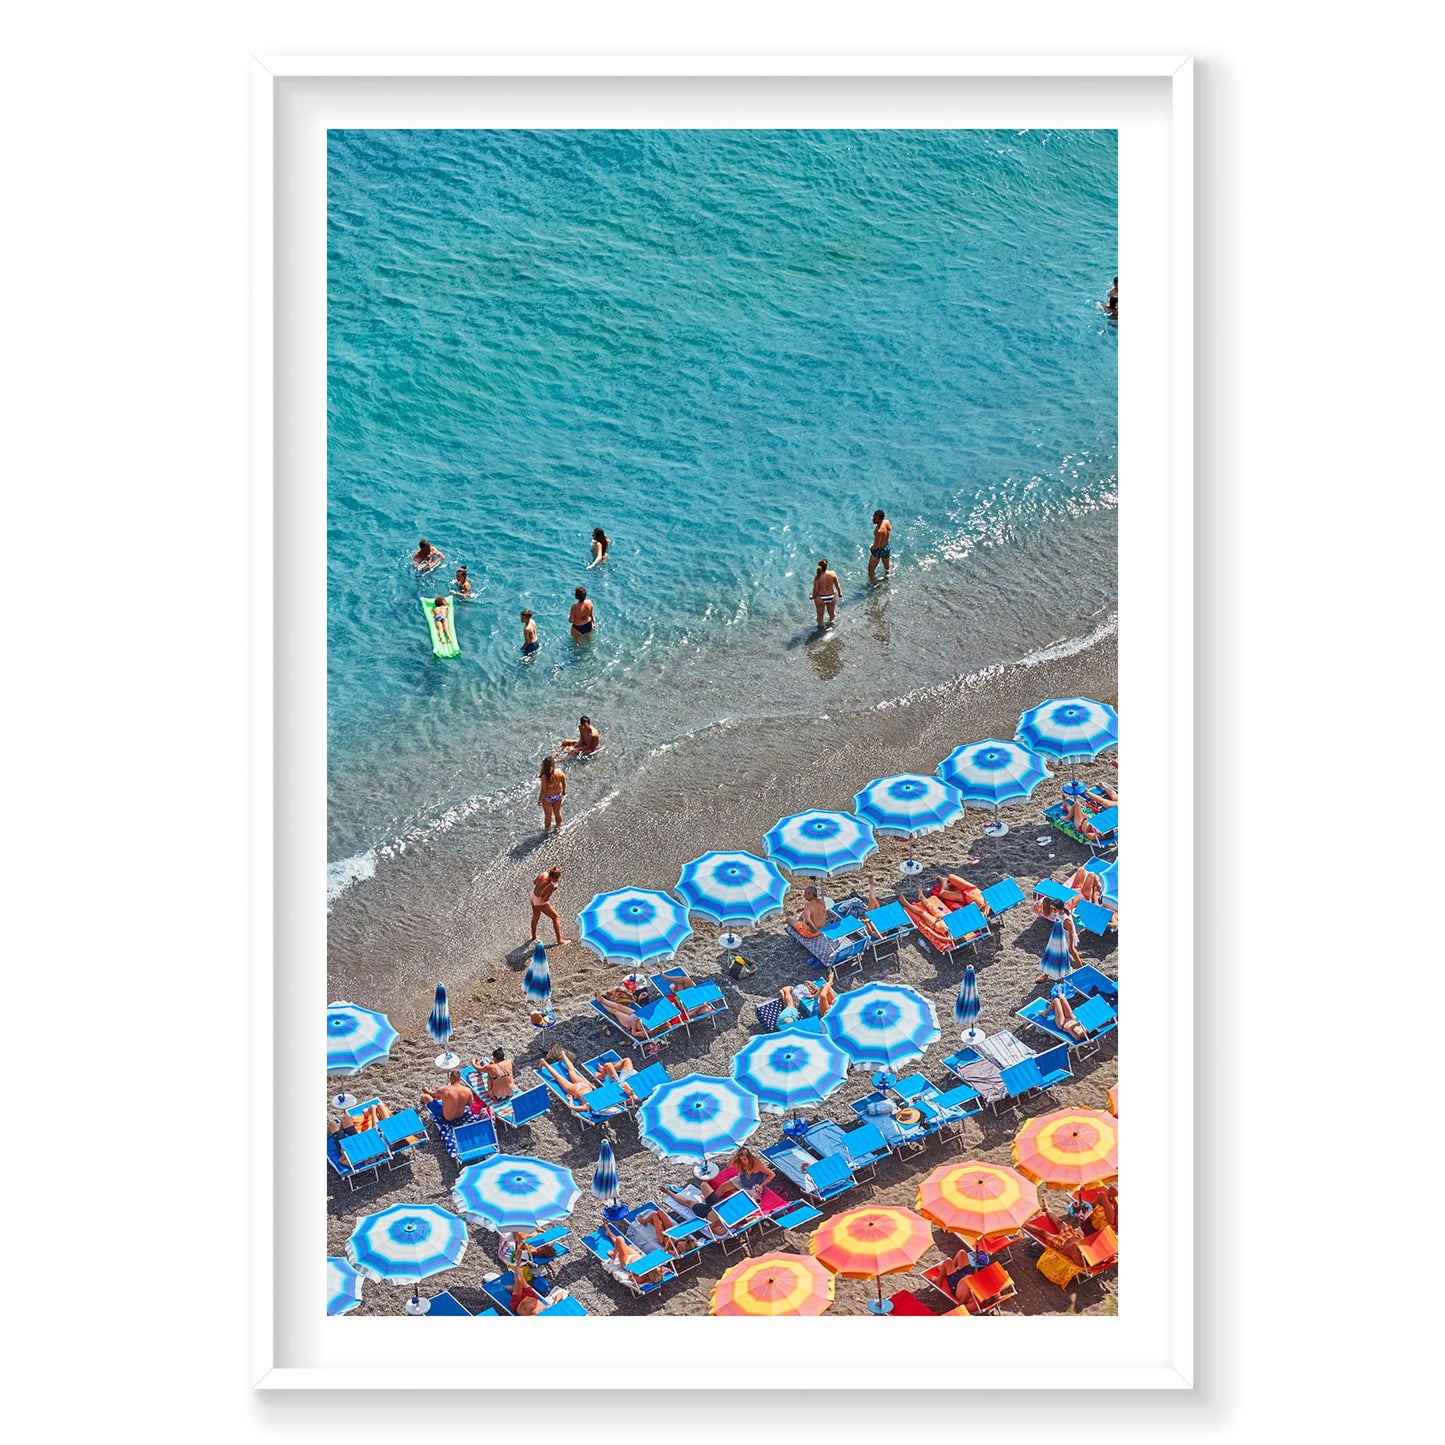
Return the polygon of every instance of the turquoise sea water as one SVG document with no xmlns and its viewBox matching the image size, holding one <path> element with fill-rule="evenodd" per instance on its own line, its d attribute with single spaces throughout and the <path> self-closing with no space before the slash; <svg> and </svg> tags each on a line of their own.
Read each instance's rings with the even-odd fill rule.
<svg viewBox="0 0 1445 1445">
<path fill-rule="evenodd" d="M 331 889 L 370 872 L 397 842 L 420 842 L 463 817 L 495 816 L 495 843 L 536 827 L 536 762 L 588 712 L 614 758 L 640 757 L 731 718 L 854 711 L 1108 627 L 1116 603 L 1117 332 L 1094 310 L 1117 270 L 1117 146 L 1114 132 L 827 132 L 339 131 L 329 135 L 328 850 Z M 468 563 L 476 599 L 457 608 L 460 659 L 434 660 L 417 598 Z M 816 638 L 808 595 L 817 558 L 827 555 L 845 584 L 837 633 Z M 884 588 L 865 585 L 871 512 L 881 505 L 894 521 L 894 576 Z M 572 643 L 565 619 L 577 584 L 592 592 L 599 622 L 591 642 Z M 446 567 L 419 583 L 407 560 L 422 535 L 446 553 Z M 520 608 L 536 611 L 543 647 L 531 661 L 521 657 Z M 590 531 L 600 524 L 612 537 L 612 560 L 587 572 Z"/>
</svg>

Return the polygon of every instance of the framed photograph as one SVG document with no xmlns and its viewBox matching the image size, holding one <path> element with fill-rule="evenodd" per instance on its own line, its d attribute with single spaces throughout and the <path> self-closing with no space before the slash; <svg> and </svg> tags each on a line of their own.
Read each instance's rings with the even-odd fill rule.
<svg viewBox="0 0 1445 1445">
<path fill-rule="evenodd" d="M 1192 1388 L 1192 89 L 1187 57 L 746 56 L 340 57 L 261 57 L 254 66 L 254 1226 L 254 1379 L 259 1389 Z M 1127 790 L 1131 841 L 1127 923 L 1118 903 L 1120 811 Z M 541 1352 L 517 1317 L 569 1319 Z"/>
</svg>

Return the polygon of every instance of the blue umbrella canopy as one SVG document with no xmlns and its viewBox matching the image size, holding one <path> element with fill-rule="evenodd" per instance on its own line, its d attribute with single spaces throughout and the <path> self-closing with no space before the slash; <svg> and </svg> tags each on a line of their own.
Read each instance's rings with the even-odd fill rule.
<svg viewBox="0 0 1445 1445">
<path fill-rule="evenodd" d="M 941 1033 L 933 1003 L 909 987 L 871 983 L 843 995 L 829 1010 L 824 1021 L 828 1034 L 847 1053 L 855 1066 L 891 1069 L 921 1056 Z"/>
<path fill-rule="evenodd" d="M 345 1001 L 328 1004 L 327 1015 L 327 1073 L 349 1075 L 386 1056 L 399 1035 L 383 1014 Z"/>
<path fill-rule="evenodd" d="M 960 820 L 964 812 L 962 800 L 957 790 L 937 777 L 914 774 L 900 774 L 874 780 L 855 796 L 855 814 L 869 823 L 880 834 L 912 838 L 938 831 Z"/>
<path fill-rule="evenodd" d="M 788 882 L 774 863 L 743 851 L 713 851 L 683 865 L 676 891 L 691 912 L 699 913 L 720 924 L 738 923 L 751 925 L 783 910 Z"/>
<path fill-rule="evenodd" d="M 767 854 L 796 875 L 827 877 L 857 868 L 878 846 L 868 823 L 852 814 L 825 810 L 811 810 L 783 818 L 766 835 L 764 841 Z"/>
<path fill-rule="evenodd" d="M 953 1014 L 955 1021 L 967 1030 L 972 1030 L 978 1019 L 981 1011 L 981 1002 L 975 969 L 970 963 L 965 969 L 958 994 L 954 1002 Z"/>
<path fill-rule="evenodd" d="M 639 1136 L 644 1146 L 660 1159 L 702 1159 L 735 1149 L 757 1129 L 760 1119 L 757 1096 L 731 1078 L 695 1074 L 658 1086 L 637 1112 Z"/>
<path fill-rule="evenodd" d="M 539 941 L 534 941 L 531 958 L 522 980 L 524 996 L 546 1009 L 550 1001 L 552 989 L 548 957 L 545 946 Z"/>
<path fill-rule="evenodd" d="M 640 965 L 655 959 L 670 959 L 692 932 L 685 909 L 666 893 L 635 888 L 625 888 L 594 896 L 578 918 L 580 941 L 607 962 Z"/>
<path fill-rule="evenodd" d="M 841 1086 L 846 1079 L 850 1057 L 828 1036 L 794 1024 L 774 1033 L 757 1035 L 733 1059 L 732 1073 L 737 1082 L 757 1096 L 759 1108 L 776 1113 L 813 1107 Z"/>
<path fill-rule="evenodd" d="M 964 800 L 998 810 L 1001 806 L 1028 798 L 1036 787 L 1050 776 L 1042 758 L 1019 743 L 993 739 L 985 739 L 955 749 L 938 767 L 939 776 L 958 790 Z"/>
<path fill-rule="evenodd" d="M 1119 907 L 1118 896 L 1118 857 L 1106 864 L 1096 857 L 1087 865 L 1088 870 L 1100 878 L 1102 886 L 1102 895 L 1104 903 L 1115 910 Z"/>
<path fill-rule="evenodd" d="M 619 1178 L 613 1149 L 610 1140 L 604 1137 L 600 1146 L 598 1159 L 592 1179 L 591 1193 L 605 1203 L 615 1200 L 619 1194 Z"/>
<path fill-rule="evenodd" d="M 1016 740 L 1036 753 L 1070 763 L 1091 760 L 1118 743 L 1118 720 L 1116 711 L 1112 706 L 1082 697 L 1050 699 L 1021 715 L 1016 733 Z"/>
<path fill-rule="evenodd" d="M 362 1302 L 362 1278 L 344 1257 L 327 1257 L 327 1316 L 339 1315 L 357 1307 Z"/>
<path fill-rule="evenodd" d="M 457 1215 L 433 1205 L 399 1204 L 359 1219 L 346 1246 L 347 1259 L 360 1275 L 375 1281 L 418 1281 L 459 1264 L 467 1247 L 466 1223 Z"/>
<path fill-rule="evenodd" d="M 434 1042 L 445 1048 L 451 1035 L 451 1024 L 449 1016 L 447 993 L 444 984 L 438 983 L 436 987 L 433 1007 L 426 1023 L 427 1032 Z"/>
<path fill-rule="evenodd" d="M 471 1222 L 500 1231 L 526 1231 L 570 1213 L 580 1192 L 570 1171 L 562 1166 L 531 1157 L 500 1154 L 462 1169 L 452 1190 L 453 1205 Z"/>
</svg>

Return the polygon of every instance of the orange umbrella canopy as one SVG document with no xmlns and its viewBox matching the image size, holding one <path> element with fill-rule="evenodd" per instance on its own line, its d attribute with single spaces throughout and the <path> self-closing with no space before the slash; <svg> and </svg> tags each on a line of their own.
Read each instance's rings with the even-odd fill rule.
<svg viewBox="0 0 1445 1445">
<path fill-rule="evenodd" d="M 1047 1187 L 1070 1190 L 1115 1179 L 1118 1173 L 1117 1150 L 1117 1119 L 1100 1111 L 1080 1108 L 1061 1110 L 1027 1121 L 1013 1143 L 1012 1152 L 1017 1169 L 1032 1180 Z"/>
<path fill-rule="evenodd" d="M 712 1293 L 711 1312 L 713 1316 L 816 1316 L 824 1312 L 834 1300 L 835 1276 L 815 1260 L 805 1255 L 776 1251 L 741 1261 L 722 1276 Z"/>
<path fill-rule="evenodd" d="M 941 1166 L 919 1184 L 915 1201 L 918 1212 L 947 1230 L 973 1240 L 987 1234 L 1013 1234 L 1039 1209 L 1035 1184 L 1013 1169 L 970 1160 L 962 1164 Z"/>
<path fill-rule="evenodd" d="M 1107 1096 L 1107 1101 L 1109 1112 L 1117 1118 L 1118 1116 L 1118 1084 L 1109 1089 Z"/>
<path fill-rule="evenodd" d="M 900 1207 L 875 1206 L 857 1208 L 837 1215 L 824 1222 L 810 1237 L 810 1251 L 819 1262 L 832 1272 L 850 1278 L 871 1278 L 911 1268 L 933 1245 L 930 1223 L 911 1210 Z"/>
</svg>

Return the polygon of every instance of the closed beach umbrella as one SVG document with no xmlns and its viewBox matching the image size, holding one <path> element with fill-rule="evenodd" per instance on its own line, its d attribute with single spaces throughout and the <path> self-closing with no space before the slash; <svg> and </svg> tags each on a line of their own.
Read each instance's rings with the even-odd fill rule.
<svg viewBox="0 0 1445 1445">
<path fill-rule="evenodd" d="M 344 1001 L 328 1004 L 327 1015 L 327 1073 L 349 1075 L 358 1072 L 369 1064 L 386 1057 L 399 1036 L 384 1014 Z M 357 1103 L 356 1096 L 342 1092 L 333 1101 L 338 1108 L 349 1108 Z"/>
<path fill-rule="evenodd" d="M 1069 950 L 1069 941 L 1065 922 L 1062 916 L 1055 916 L 1048 941 L 1040 962 L 1040 971 L 1046 977 L 1055 981 L 1064 980 L 1073 970 L 1074 965 Z"/>
<path fill-rule="evenodd" d="M 816 1106 L 845 1082 L 850 1062 L 849 1057 L 830 1037 L 794 1024 L 774 1033 L 756 1035 L 733 1059 L 732 1077 L 756 1096 L 760 1109 L 778 1114 Z"/>
<path fill-rule="evenodd" d="M 849 1278 L 874 1278 L 877 1284 L 877 1300 L 868 1304 L 869 1311 L 882 1315 L 891 1312 L 892 1305 L 881 1297 L 881 1275 L 910 1270 L 933 1245 L 930 1224 L 914 1211 L 900 1207 L 865 1206 L 828 1218 L 810 1237 L 810 1254 L 833 1273 Z"/>
<path fill-rule="evenodd" d="M 775 1251 L 752 1258 L 746 1258 L 725 1272 L 712 1291 L 710 1311 L 713 1316 L 773 1316 L 800 1317 L 821 1315 L 834 1300 L 835 1275 L 810 1256 L 781 1251 Z"/>
<path fill-rule="evenodd" d="M 1021 714 L 1016 733 L 1016 740 L 1034 752 L 1070 764 L 1072 776 L 1073 765 L 1079 761 L 1091 761 L 1101 753 L 1118 744 L 1118 718 L 1114 707 L 1087 698 L 1073 697 L 1049 700 Z"/>
<path fill-rule="evenodd" d="M 598 1159 L 592 1179 L 591 1192 L 594 1196 L 605 1203 L 615 1202 L 619 1194 L 619 1178 L 613 1149 L 610 1140 L 604 1137 L 600 1146 Z"/>
<path fill-rule="evenodd" d="M 444 1052 L 435 1059 L 437 1068 L 449 1070 L 459 1067 L 461 1059 L 449 1049 L 449 1040 L 451 1033 L 447 994 L 444 984 L 439 983 L 436 987 L 433 1007 L 427 1021 L 427 1031 L 432 1040 L 441 1046 Z"/>
<path fill-rule="evenodd" d="M 691 912 L 699 913 L 717 923 L 755 925 L 773 914 L 782 912 L 788 883 L 776 865 L 744 851 L 713 851 L 683 865 L 676 891 Z M 717 940 L 721 947 L 735 949 L 742 940 L 735 932 L 730 931 Z"/>
<path fill-rule="evenodd" d="M 344 1257 L 327 1257 L 327 1317 L 345 1313 L 359 1305 L 362 1297 L 362 1278 Z"/>
<path fill-rule="evenodd" d="M 640 966 L 654 959 L 670 959 L 692 932 L 685 909 L 665 892 L 633 888 L 625 888 L 594 896 L 578 918 L 580 941 L 607 962 Z"/>
<path fill-rule="evenodd" d="M 829 1010 L 824 1021 L 828 1034 L 856 1065 L 892 1070 L 921 1056 L 941 1032 L 933 1003 L 910 987 L 870 983 L 843 995 Z"/>
<path fill-rule="evenodd" d="M 406 1306 L 408 1314 L 426 1314 L 430 1302 L 419 1300 L 415 1283 L 459 1264 L 467 1248 L 466 1222 L 456 1215 L 433 1205 L 399 1204 L 359 1219 L 346 1246 L 346 1256 L 357 1272 L 371 1280 L 384 1282 L 413 1281 L 413 1295 Z"/>
<path fill-rule="evenodd" d="M 993 837 L 1003 837 L 1009 830 L 999 817 L 1000 806 L 1027 799 L 1036 787 L 1049 776 L 1044 759 L 1020 744 L 998 739 L 985 739 L 956 748 L 938 767 L 939 776 L 958 790 L 963 800 L 992 808 L 995 820 L 985 830 Z"/>
<path fill-rule="evenodd" d="M 878 847 L 869 823 L 852 814 L 834 811 L 811 810 L 783 818 L 764 836 L 765 850 L 770 857 L 793 873 L 801 876 L 826 877 L 858 868 Z"/>
<path fill-rule="evenodd" d="M 734 1150 L 758 1128 L 760 1120 L 757 1096 L 731 1078 L 694 1074 L 659 1086 L 642 1105 L 637 1114 L 639 1139 L 658 1159 L 698 1159 L 698 1174 L 707 1175 L 709 1157 Z"/>
<path fill-rule="evenodd" d="M 972 1244 L 985 1235 L 1014 1235 L 1038 1209 L 1037 1186 L 1014 1169 L 974 1160 L 958 1164 L 944 1165 L 930 1173 L 917 1187 L 916 1206 L 919 1213 L 948 1231 L 960 1235 Z"/>
<path fill-rule="evenodd" d="M 877 833 L 908 838 L 910 842 L 909 858 L 900 866 L 900 871 L 911 874 L 921 871 L 922 866 L 914 859 L 911 844 L 913 839 L 942 829 L 962 819 L 964 811 L 962 799 L 956 788 L 936 777 L 913 774 L 901 774 L 874 780 L 855 796 L 855 814 L 872 825 Z"/>
<path fill-rule="evenodd" d="M 552 988 L 548 958 L 545 946 L 539 941 L 534 941 L 531 958 L 522 980 L 524 995 L 539 1006 L 544 1013 L 549 1011 Z"/>
<path fill-rule="evenodd" d="M 953 1010 L 954 1019 L 963 1029 L 962 1038 L 965 1043 L 976 1043 L 984 1036 L 982 1031 L 975 1027 L 981 1011 L 981 1002 L 974 965 L 968 964 L 965 969 L 959 991 L 956 997 Z"/>
<path fill-rule="evenodd" d="M 450 1194 L 454 1206 L 468 1221 L 500 1231 L 528 1231 L 570 1213 L 581 1191 L 569 1170 L 560 1165 L 531 1157 L 500 1154 L 480 1163 L 463 1167 Z"/>
<path fill-rule="evenodd" d="M 1012 1145 L 1013 1160 L 1019 1171 L 1042 1186 L 1070 1191 L 1116 1179 L 1118 1172 L 1117 1119 L 1100 1111 L 1079 1108 L 1060 1110 L 1026 1121 Z"/>
</svg>

